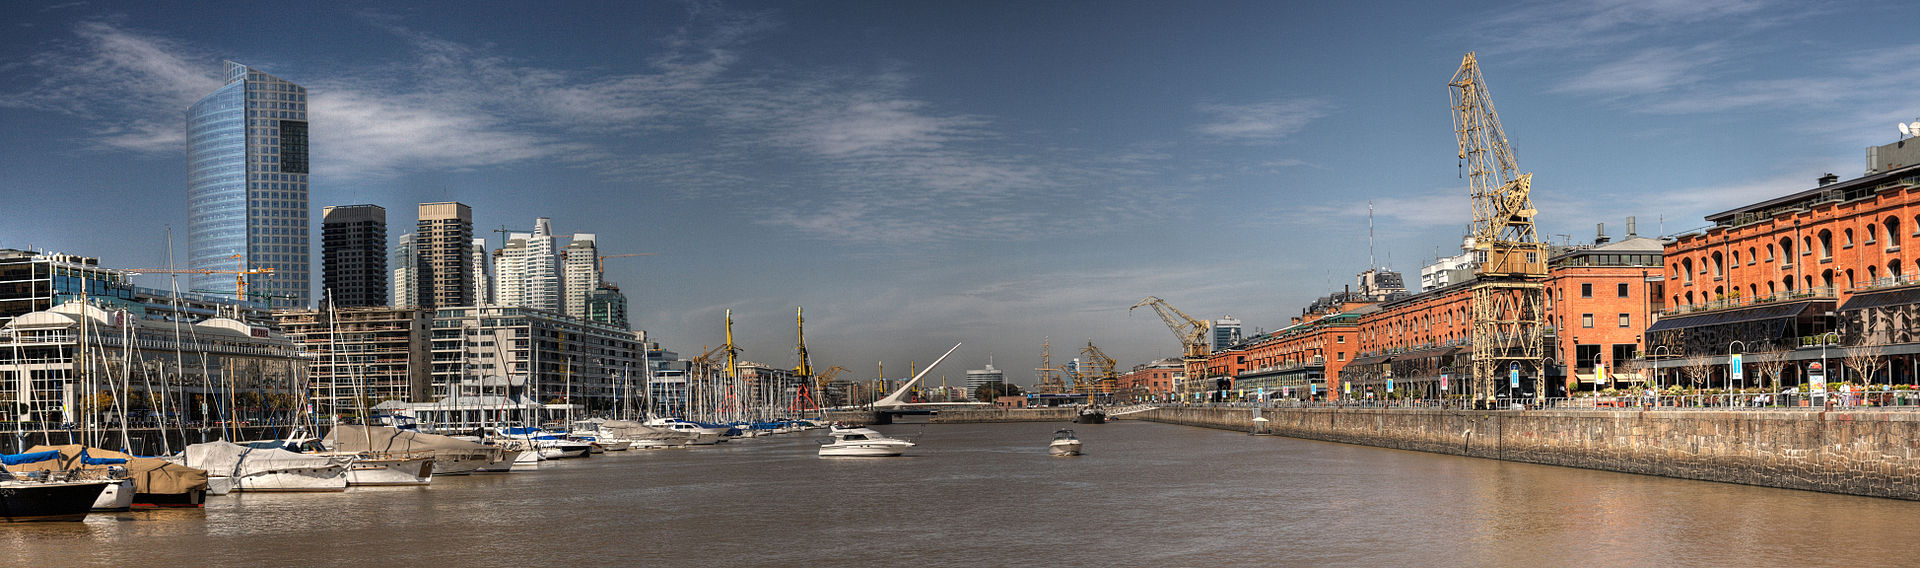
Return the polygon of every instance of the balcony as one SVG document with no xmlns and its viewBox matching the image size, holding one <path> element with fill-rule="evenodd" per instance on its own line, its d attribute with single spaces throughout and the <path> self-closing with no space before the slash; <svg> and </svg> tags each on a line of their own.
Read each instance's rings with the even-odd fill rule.
<svg viewBox="0 0 1920 568">
<path fill-rule="evenodd" d="M 1677 307 L 1671 310 L 1661 312 L 1661 316 L 1671 316 L 1752 306 L 1771 303 L 1815 299 L 1823 299 L 1832 300 L 1837 299 L 1837 292 L 1834 287 L 1823 286 L 1799 290 L 1778 292 L 1773 294 L 1751 297 L 1736 297 Z"/>
</svg>

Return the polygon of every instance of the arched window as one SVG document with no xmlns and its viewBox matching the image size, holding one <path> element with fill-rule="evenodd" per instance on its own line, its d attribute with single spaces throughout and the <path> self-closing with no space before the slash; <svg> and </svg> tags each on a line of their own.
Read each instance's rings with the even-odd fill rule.
<svg viewBox="0 0 1920 568">
<path fill-rule="evenodd" d="M 1869 222 L 1866 226 L 1866 243 L 1871 244 L 1878 241 L 1878 230 L 1877 225 Z"/>
<path fill-rule="evenodd" d="M 1878 279 L 1878 267 L 1871 265 L 1867 265 L 1867 276 L 1869 283 L 1870 283 Z"/>
<path fill-rule="evenodd" d="M 1774 261 L 1776 258 L 1776 252 L 1775 245 L 1770 243 L 1767 250 L 1768 252 L 1767 261 L 1770 262 Z"/>
<path fill-rule="evenodd" d="M 1850 247 L 1854 246 L 1854 233 L 1851 228 L 1843 229 L 1843 247 Z"/>
<path fill-rule="evenodd" d="M 1888 217 L 1884 222 L 1886 227 L 1887 245 L 1888 248 L 1895 248 L 1899 247 L 1901 242 L 1900 221 L 1897 217 Z"/>
<path fill-rule="evenodd" d="M 1829 288 L 1833 288 L 1835 275 L 1833 269 L 1827 269 L 1822 272 L 1821 276 L 1822 286 Z"/>
<path fill-rule="evenodd" d="M 1757 254 L 1757 249 L 1754 247 L 1749 247 L 1748 251 L 1748 265 L 1752 265 L 1758 262 L 1759 258 Z"/>
<path fill-rule="evenodd" d="M 1818 253 L 1821 260 L 1831 260 L 1833 252 L 1833 233 L 1829 230 L 1823 229 L 1818 233 L 1819 243 Z"/>
<path fill-rule="evenodd" d="M 1793 256 L 1794 247 L 1791 238 L 1782 238 L 1780 242 L 1780 247 L 1783 264 L 1791 265 L 1794 261 Z"/>
<path fill-rule="evenodd" d="M 1681 265 L 1682 267 L 1682 280 L 1687 283 L 1692 283 L 1694 273 L 1692 258 L 1682 259 Z"/>
<path fill-rule="evenodd" d="M 1749 297 L 1755 297 L 1759 296 L 1756 284 L 1749 283 Z"/>
<path fill-rule="evenodd" d="M 1726 299 L 1725 288 L 1720 286 L 1717 286 L 1714 291 L 1714 300 L 1722 300 Z"/>
<path fill-rule="evenodd" d="M 1791 276 L 1787 276 L 1782 279 L 1781 283 L 1783 291 L 1790 292 L 1794 290 L 1793 280 Z"/>
<path fill-rule="evenodd" d="M 1725 267 L 1723 255 L 1720 252 L 1716 251 L 1711 254 L 1711 263 L 1714 277 L 1719 278 L 1725 276 Z"/>
<path fill-rule="evenodd" d="M 1890 277 L 1898 277 L 1902 276 L 1901 269 L 1901 261 L 1898 259 L 1894 259 L 1888 262 L 1887 272 Z"/>
<path fill-rule="evenodd" d="M 1769 286 L 1768 290 L 1769 296 L 1778 292 L 1775 282 L 1770 281 L 1768 282 Z"/>
<path fill-rule="evenodd" d="M 1694 292 L 1690 291 L 1685 293 L 1686 300 L 1686 304 L 1690 305 L 1694 304 Z"/>
<path fill-rule="evenodd" d="M 1844 272 L 1846 287 L 1849 289 L 1854 288 L 1856 284 L 1854 269 L 1846 269 Z"/>
</svg>

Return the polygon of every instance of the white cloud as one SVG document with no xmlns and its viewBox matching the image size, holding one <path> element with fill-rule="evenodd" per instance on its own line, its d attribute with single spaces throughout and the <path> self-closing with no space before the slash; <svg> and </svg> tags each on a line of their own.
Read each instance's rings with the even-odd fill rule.
<svg viewBox="0 0 1920 568">
<path fill-rule="evenodd" d="M 1210 121 L 1195 126 L 1194 131 L 1209 137 L 1231 141 L 1262 141 L 1283 138 L 1299 131 L 1312 121 L 1325 116 L 1330 112 L 1330 105 L 1317 99 L 1290 99 L 1241 104 L 1204 103 L 1196 106 L 1196 110 L 1212 117 Z"/>
</svg>

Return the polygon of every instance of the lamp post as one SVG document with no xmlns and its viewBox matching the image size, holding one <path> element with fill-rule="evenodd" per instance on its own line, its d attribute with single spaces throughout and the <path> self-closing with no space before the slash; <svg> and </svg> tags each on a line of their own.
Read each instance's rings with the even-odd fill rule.
<svg viewBox="0 0 1920 568">
<path fill-rule="evenodd" d="M 1828 331 L 1817 336 L 1821 344 L 1821 354 L 1823 379 L 1827 376 L 1828 370 L 1831 369 L 1827 356 L 1827 347 L 1829 343 L 1828 336 L 1832 336 L 1832 341 L 1838 341 L 1839 337 L 1838 333 L 1834 331 Z M 1825 388 L 1823 383 L 1822 390 L 1819 394 L 1824 402 L 1826 398 L 1825 393 Z"/>
<path fill-rule="evenodd" d="M 1744 376 L 1743 362 L 1736 358 L 1744 351 L 1745 343 L 1740 340 L 1732 340 L 1729 345 L 1729 358 L 1728 379 L 1730 392 L 1734 387 L 1732 386 L 1737 378 L 1744 385 Z M 1737 395 L 1729 397 L 1729 406 L 1732 406 L 1735 400 L 1737 400 Z M 1736 352 L 1735 345 L 1737 345 L 1741 348 Z"/>
<path fill-rule="evenodd" d="M 1653 350 L 1652 355 L 1655 357 L 1653 363 L 1653 374 L 1652 383 L 1654 391 L 1654 406 L 1658 408 L 1659 382 L 1659 369 L 1658 364 L 1660 355 L 1662 350 L 1666 350 L 1668 355 L 1671 356 L 1671 348 L 1667 345 L 1657 345 Z"/>
</svg>

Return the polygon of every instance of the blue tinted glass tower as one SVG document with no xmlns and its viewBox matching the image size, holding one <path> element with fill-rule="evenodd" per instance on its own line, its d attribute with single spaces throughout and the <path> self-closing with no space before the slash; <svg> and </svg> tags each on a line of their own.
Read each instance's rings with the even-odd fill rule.
<svg viewBox="0 0 1920 568">
<path fill-rule="evenodd" d="M 187 120 L 189 175 L 189 268 L 225 271 L 272 269 L 272 273 L 248 275 L 247 300 L 271 302 L 272 307 L 307 307 L 310 303 L 310 269 L 308 203 L 308 134 L 306 90 L 297 85 L 231 61 L 226 62 L 225 85 L 188 108 Z M 232 274 L 195 274 L 191 280 L 194 290 L 231 296 L 237 288 Z"/>
</svg>

